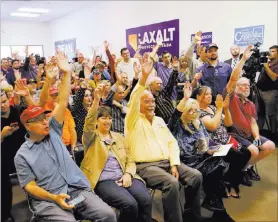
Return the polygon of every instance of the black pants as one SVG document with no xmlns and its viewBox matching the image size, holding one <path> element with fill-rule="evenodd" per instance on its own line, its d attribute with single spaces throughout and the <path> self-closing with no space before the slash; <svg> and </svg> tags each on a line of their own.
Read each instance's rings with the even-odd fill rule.
<svg viewBox="0 0 278 222">
<path fill-rule="evenodd" d="M 207 175 L 204 175 L 203 173 L 203 188 L 207 198 L 210 199 L 214 197 L 219 197 L 220 199 L 221 195 L 220 188 L 222 179 L 223 177 L 223 168 L 219 167 L 211 173 Z"/>
<path fill-rule="evenodd" d="M 225 180 L 229 182 L 234 187 L 238 187 L 241 180 L 241 172 L 248 162 L 251 156 L 251 152 L 247 149 L 243 148 L 239 151 L 239 150 L 230 149 L 230 150 L 226 156 L 225 155 L 224 160 L 230 164 L 228 172 L 225 175 Z"/>
<path fill-rule="evenodd" d="M 11 217 L 12 199 L 12 186 L 9 175 L 10 173 L 9 167 L 5 166 L 7 165 L 2 164 L 1 167 L 1 221 L 4 221 L 10 217 Z"/>
</svg>

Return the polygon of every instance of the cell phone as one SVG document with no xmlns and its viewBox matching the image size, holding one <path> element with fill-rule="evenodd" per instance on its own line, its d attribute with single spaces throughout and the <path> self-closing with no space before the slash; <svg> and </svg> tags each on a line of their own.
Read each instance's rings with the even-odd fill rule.
<svg viewBox="0 0 278 222">
<path fill-rule="evenodd" d="M 10 127 L 17 127 L 18 126 L 18 122 L 14 122 L 10 124 Z"/>
<path fill-rule="evenodd" d="M 79 196 L 73 199 L 68 202 L 66 202 L 70 205 L 76 205 L 80 203 L 85 200 L 85 197 L 83 195 L 79 195 Z"/>
</svg>

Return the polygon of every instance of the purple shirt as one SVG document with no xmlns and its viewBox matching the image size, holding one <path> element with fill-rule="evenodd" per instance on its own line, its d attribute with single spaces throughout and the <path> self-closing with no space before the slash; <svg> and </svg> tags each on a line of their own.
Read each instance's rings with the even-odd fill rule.
<svg viewBox="0 0 278 222">
<path fill-rule="evenodd" d="M 104 168 L 100 176 L 99 181 L 109 180 L 113 180 L 115 181 L 119 179 L 123 176 L 123 173 L 120 165 L 118 161 L 114 155 L 110 150 L 109 152 L 109 156 L 106 163 Z"/>
<path fill-rule="evenodd" d="M 219 94 L 222 95 L 223 91 L 229 80 L 232 72 L 232 69 L 230 65 L 226 63 L 222 62 L 218 62 L 218 63 L 215 67 L 207 63 L 197 69 L 197 73 L 201 71 L 202 73 L 202 77 L 200 81 L 201 84 L 210 87 L 212 91 L 212 96 L 216 97 L 218 93 Z"/>
</svg>

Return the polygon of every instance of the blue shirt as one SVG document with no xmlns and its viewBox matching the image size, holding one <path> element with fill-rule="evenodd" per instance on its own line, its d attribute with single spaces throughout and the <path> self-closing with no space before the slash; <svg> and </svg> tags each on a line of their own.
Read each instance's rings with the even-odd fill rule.
<svg viewBox="0 0 278 222">
<path fill-rule="evenodd" d="M 26 137 L 26 142 L 24 142 L 18 151 L 15 157 L 15 164 L 19 181 L 22 188 L 26 186 L 30 182 L 34 180 L 38 186 L 53 194 L 69 193 L 68 186 L 84 189 L 90 189 L 90 184 L 85 176 L 70 156 L 64 144 L 63 144 L 61 136 L 62 132 L 62 125 L 57 122 L 53 116 L 49 121 L 49 125 L 50 131 L 48 136 L 43 141 L 35 142 Z M 39 210 L 47 207 L 46 201 L 40 201 L 38 199 L 32 203 L 36 210 Z"/>
<path fill-rule="evenodd" d="M 231 66 L 229 64 L 222 62 L 218 62 L 218 63 L 215 67 L 207 63 L 197 69 L 197 73 L 201 71 L 202 73 L 202 77 L 200 81 L 201 84 L 210 87 L 212 91 L 212 96 L 216 97 L 218 93 L 219 94 L 222 95 L 223 91 L 229 80 L 232 70 Z"/>
</svg>

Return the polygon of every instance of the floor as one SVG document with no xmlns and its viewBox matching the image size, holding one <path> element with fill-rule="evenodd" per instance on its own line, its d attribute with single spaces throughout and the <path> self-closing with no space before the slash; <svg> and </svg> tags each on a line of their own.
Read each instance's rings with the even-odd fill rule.
<svg viewBox="0 0 278 222">
<path fill-rule="evenodd" d="M 278 222 L 277 208 L 278 209 L 277 201 L 278 195 L 277 191 L 278 187 L 277 179 L 278 149 L 274 153 L 257 164 L 258 170 L 261 177 L 261 182 L 254 182 L 252 187 L 241 186 L 241 199 L 224 199 L 225 206 L 229 215 L 236 221 L 241 222 Z M 29 222 L 30 220 L 31 214 L 28 208 L 27 202 L 25 200 L 25 195 L 19 186 L 14 186 L 13 189 L 13 200 L 14 206 L 12 212 L 15 218 L 16 222 Z M 223 220 L 218 222 L 224 222 Z"/>
</svg>

